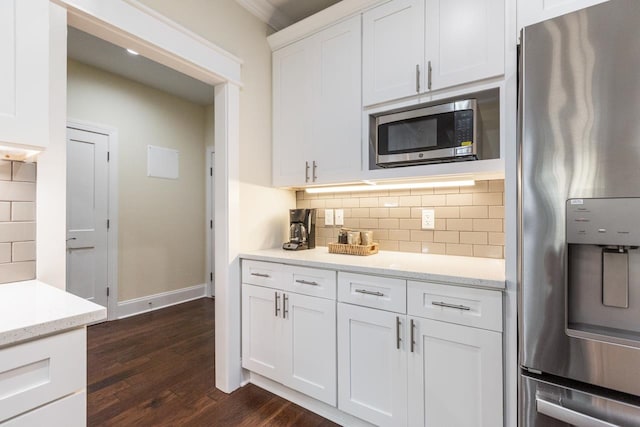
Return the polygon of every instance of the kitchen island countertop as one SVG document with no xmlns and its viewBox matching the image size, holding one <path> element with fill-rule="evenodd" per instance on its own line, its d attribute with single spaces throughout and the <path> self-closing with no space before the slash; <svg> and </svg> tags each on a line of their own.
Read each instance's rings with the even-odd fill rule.
<svg viewBox="0 0 640 427">
<path fill-rule="evenodd" d="M 36 280 L 30 280 L 0 285 L 0 348 L 9 345 L 51 334 L 80 327 L 106 318 L 106 308 Z"/>
<path fill-rule="evenodd" d="M 240 258 L 252 260 L 273 262 L 310 267 L 330 269 L 360 273 L 394 276 L 412 280 L 430 281 L 505 290 L 505 263 L 503 259 L 497 259 L 443 255 L 381 251 L 377 254 L 368 256 L 361 256 L 345 255 L 329 253 L 327 247 L 318 247 L 314 249 L 297 251 L 287 251 L 279 248 L 259 250 L 240 254 Z"/>
</svg>

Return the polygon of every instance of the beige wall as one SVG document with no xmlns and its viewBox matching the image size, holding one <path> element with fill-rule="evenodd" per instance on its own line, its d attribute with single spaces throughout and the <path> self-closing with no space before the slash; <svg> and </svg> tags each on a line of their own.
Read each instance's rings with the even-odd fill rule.
<svg viewBox="0 0 640 427">
<path fill-rule="evenodd" d="M 141 2 L 242 59 L 242 78 L 243 86 L 240 97 L 240 198 L 241 224 L 240 249 L 244 251 L 255 249 L 279 246 L 287 236 L 288 209 L 295 207 L 295 192 L 271 189 L 271 51 L 265 38 L 270 32 L 269 27 L 245 10 L 233 0 L 141 0 Z"/>
<path fill-rule="evenodd" d="M 324 209 L 344 209 L 345 227 L 360 230 L 373 230 L 374 240 L 379 243 L 382 250 L 496 258 L 504 258 L 504 180 L 485 181 L 477 181 L 474 186 L 436 189 L 386 191 L 371 193 L 344 193 L 312 195 L 301 191 L 297 193 L 297 208 L 318 208 L 316 229 L 317 245 L 322 246 L 336 241 L 340 227 L 324 225 Z M 433 209 L 435 216 L 435 230 L 421 230 L 421 209 Z"/>
<path fill-rule="evenodd" d="M 118 129 L 119 226 L 118 241 L 118 299 L 122 301 L 205 283 L 205 257 L 205 108 L 160 91 L 71 60 L 68 64 L 68 118 L 101 124 Z M 170 180 L 146 177 L 147 144 L 176 149 L 180 151 L 179 180 Z"/>
</svg>

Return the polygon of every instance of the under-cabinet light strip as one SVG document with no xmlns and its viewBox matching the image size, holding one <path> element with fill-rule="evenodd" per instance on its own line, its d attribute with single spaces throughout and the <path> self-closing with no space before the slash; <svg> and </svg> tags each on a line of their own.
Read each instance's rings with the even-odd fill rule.
<svg viewBox="0 0 640 427">
<path fill-rule="evenodd" d="M 417 189 L 456 187 L 473 186 L 476 182 L 473 180 L 460 180 L 456 181 L 441 181 L 414 183 L 377 184 L 340 186 L 326 187 L 316 187 L 308 188 L 304 191 L 311 194 L 330 193 L 360 192 L 394 190 Z"/>
</svg>

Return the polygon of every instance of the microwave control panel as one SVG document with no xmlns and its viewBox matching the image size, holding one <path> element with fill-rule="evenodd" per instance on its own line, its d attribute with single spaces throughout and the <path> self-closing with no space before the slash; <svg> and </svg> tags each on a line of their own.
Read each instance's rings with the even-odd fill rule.
<svg viewBox="0 0 640 427">
<path fill-rule="evenodd" d="M 474 143 L 474 114 L 473 110 L 455 111 L 454 121 L 456 144 L 458 146 L 468 146 Z"/>
</svg>

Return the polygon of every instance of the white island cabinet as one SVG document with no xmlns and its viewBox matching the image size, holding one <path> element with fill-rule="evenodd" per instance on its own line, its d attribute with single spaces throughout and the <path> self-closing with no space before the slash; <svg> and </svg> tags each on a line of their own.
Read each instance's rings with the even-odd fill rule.
<svg viewBox="0 0 640 427">
<path fill-rule="evenodd" d="M 251 381 L 343 425 L 410 426 L 430 426 L 495 427 L 503 425 L 503 280 L 492 279 L 503 274 L 503 263 L 487 260 L 423 255 L 382 253 L 372 257 L 329 256 L 320 249 L 296 253 L 268 250 L 242 256 L 242 338 L 243 366 L 251 372 Z M 454 276 L 445 281 L 444 271 L 449 264 L 458 267 Z M 468 276 L 470 269 L 477 271 L 478 277 Z M 263 376 L 280 384 L 265 382 Z"/>
<path fill-rule="evenodd" d="M 48 145 L 49 131 L 49 0 L 1 0 L 0 8 L 0 145 L 6 144 L 28 146 L 34 148 L 42 148 Z"/>
<path fill-rule="evenodd" d="M 106 310 L 100 306 L 34 280 L 0 285 L 0 427 L 28 427 L 44 425 L 52 427 L 80 427 L 86 425 L 87 346 L 85 324 L 106 319 Z"/>
<path fill-rule="evenodd" d="M 273 52 L 273 185 L 280 187 L 330 183 L 353 179 L 360 169 L 361 117 L 361 16 L 356 16 Z"/>
</svg>

